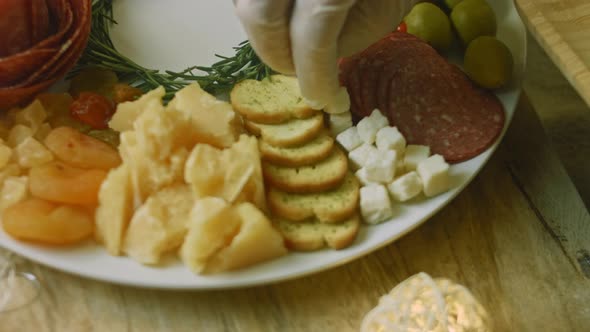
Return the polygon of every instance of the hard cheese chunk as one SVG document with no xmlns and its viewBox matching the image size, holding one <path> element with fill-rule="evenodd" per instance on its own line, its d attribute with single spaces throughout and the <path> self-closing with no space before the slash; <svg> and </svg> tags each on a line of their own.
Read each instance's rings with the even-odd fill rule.
<svg viewBox="0 0 590 332">
<path fill-rule="evenodd" d="M 368 144 L 364 144 L 351 151 L 348 156 L 351 163 L 354 168 L 357 169 L 364 167 L 366 164 L 368 159 L 374 156 L 379 154 L 379 151 L 372 145 Z"/>
<path fill-rule="evenodd" d="M 346 151 L 350 152 L 355 149 L 362 145 L 363 143 L 358 134 L 357 127 L 350 127 L 337 135 L 336 140 Z"/>
<path fill-rule="evenodd" d="M 2 186 L 0 193 L 0 212 L 7 208 L 11 206 L 24 200 L 29 196 L 28 183 L 28 176 L 22 176 L 18 177 L 16 176 L 11 176 L 6 178 Z"/>
<path fill-rule="evenodd" d="M 165 93 L 165 89 L 161 86 L 143 95 L 138 99 L 134 101 L 125 102 L 118 105 L 117 109 L 108 124 L 111 129 L 121 132 L 133 129 L 133 124 L 137 118 L 141 115 L 144 110 L 161 105 L 161 101 Z"/>
<path fill-rule="evenodd" d="M 258 143 L 255 137 L 242 135 L 238 141 L 228 149 L 220 150 L 206 144 L 198 144 L 191 153 L 187 161 L 185 171 L 185 181 L 190 184 L 198 198 L 210 196 L 222 198 L 229 202 L 240 202 L 249 201 L 258 206 L 261 210 L 266 211 L 266 203 Z"/>
<path fill-rule="evenodd" d="M 121 134 L 121 142 L 119 148 L 120 153 L 124 162 L 129 168 L 133 197 L 133 203 L 134 207 L 138 207 L 152 194 L 165 187 L 173 184 L 182 181 L 185 164 L 189 152 L 185 147 L 181 147 L 172 151 L 166 158 L 159 157 L 155 159 L 139 145 L 135 131 L 128 131 Z"/>
<path fill-rule="evenodd" d="M 407 145 L 404 158 L 404 164 L 406 172 L 408 172 L 416 170 L 418 164 L 422 161 L 426 159 L 430 156 L 430 149 L 428 146 L 416 145 Z"/>
<path fill-rule="evenodd" d="M 407 201 L 415 197 L 422 192 L 423 187 L 421 179 L 415 171 L 412 171 L 398 178 L 388 185 L 388 189 L 391 195 L 394 199 L 398 201 L 403 202 Z"/>
<path fill-rule="evenodd" d="M 382 151 L 377 154 L 371 154 L 367 160 L 365 165 L 366 173 L 367 180 L 378 183 L 388 183 L 392 181 L 395 175 L 397 160 L 397 152 L 394 150 L 388 150 L 386 151 Z"/>
<path fill-rule="evenodd" d="M 179 184 L 161 190 L 148 198 L 146 202 L 135 212 L 130 222 L 125 235 L 123 247 L 123 251 L 135 260 L 145 264 L 155 264 L 159 262 L 163 254 L 180 247 L 187 232 L 187 223 L 194 201 L 194 196 L 189 185 Z"/>
<path fill-rule="evenodd" d="M 362 141 L 367 144 L 371 144 L 375 143 L 377 132 L 381 129 L 389 125 L 388 120 L 378 109 L 375 109 L 370 116 L 363 118 L 357 125 L 358 133 Z"/>
<path fill-rule="evenodd" d="M 13 153 L 12 149 L 4 144 L 4 142 L 0 142 L 0 168 L 2 168 L 8 165 Z"/>
<path fill-rule="evenodd" d="M 334 137 L 353 126 L 352 115 L 350 111 L 339 114 L 330 114 L 329 119 L 329 124 L 331 132 Z"/>
<path fill-rule="evenodd" d="M 400 156 L 404 153 L 406 146 L 406 140 L 396 127 L 392 127 L 388 126 L 381 129 L 377 132 L 376 137 L 376 145 L 378 149 L 384 151 L 389 150 L 393 150 L 397 151 Z"/>
<path fill-rule="evenodd" d="M 360 207 L 362 216 L 365 222 L 371 224 L 377 224 L 386 220 L 393 216 L 393 210 L 387 189 L 382 185 L 373 184 L 368 186 L 362 187 L 360 190 Z"/>
<path fill-rule="evenodd" d="M 436 196 L 437 195 L 448 190 L 450 186 L 449 171 L 449 166 L 445 161 L 443 157 L 439 155 L 434 155 L 419 163 L 417 167 L 417 172 L 422 180 L 424 187 L 424 194 L 428 197 Z"/>
<path fill-rule="evenodd" d="M 213 197 L 207 197 L 196 202 L 191 212 L 190 221 L 188 226 L 189 230 L 180 251 L 181 258 L 188 267 L 195 273 L 207 273 L 225 271 L 239 268 L 284 255 L 288 251 L 284 246 L 282 236 L 273 228 L 271 223 L 262 212 L 250 203 L 242 203 L 236 206 L 232 206 L 222 199 Z"/>
<path fill-rule="evenodd" d="M 15 148 L 15 152 L 17 159 L 19 165 L 24 168 L 29 168 L 42 165 L 47 163 L 53 160 L 53 154 L 41 143 L 32 137 L 27 137 Z"/>
<path fill-rule="evenodd" d="M 24 125 L 30 128 L 35 132 L 38 130 L 41 125 L 47 118 L 47 113 L 44 108 L 42 104 L 39 100 L 35 100 L 25 108 L 15 114 L 15 120 L 16 124 Z"/>
<path fill-rule="evenodd" d="M 168 105 L 167 111 L 177 110 L 190 118 L 190 130 L 183 134 L 193 139 L 193 144 L 198 142 L 210 144 L 219 148 L 226 148 L 230 146 L 237 140 L 239 135 L 243 131 L 240 119 L 233 110 L 231 104 L 219 100 L 215 97 L 201 89 L 197 83 L 193 83 L 184 88 L 176 93 L 174 98 Z"/>
<path fill-rule="evenodd" d="M 95 234 L 99 242 L 103 243 L 107 250 L 112 255 L 120 255 L 123 238 L 133 212 L 133 196 L 130 178 L 130 172 L 127 164 L 122 164 L 117 168 L 110 171 L 101 185 L 99 192 L 99 204 L 95 214 L 96 231 Z"/>
</svg>

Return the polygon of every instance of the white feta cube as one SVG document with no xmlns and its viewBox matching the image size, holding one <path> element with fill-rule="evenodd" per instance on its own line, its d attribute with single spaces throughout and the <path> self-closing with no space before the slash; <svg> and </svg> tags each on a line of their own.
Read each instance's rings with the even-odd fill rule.
<svg viewBox="0 0 590 332">
<path fill-rule="evenodd" d="M 365 166 L 366 171 L 367 179 L 372 182 L 383 183 L 389 183 L 394 179 L 397 161 L 397 152 L 394 150 L 388 150 L 386 151 L 379 151 L 379 153 L 371 155 L 367 160 Z"/>
<path fill-rule="evenodd" d="M 389 126 L 389 121 L 386 116 L 384 116 L 382 112 L 378 109 L 374 109 L 370 115 L 374 122 L 379 128 L 380 129 L 384 127 Z"/>
<path fill-rule="evenodd" d="M 403 157 L 398 156 L 398 160 L 396 164 L 396 167 L 395 176 L 398 177 L 405 174 L 406 173 L 404 159 Z"/>
<path fill-rule="evenodd" d="M 362 141 L 367 144 L 371 144 L 375 143 L 377 132 L 382 128 L 388 126 L 388 122 L 387 118 L 383 116 L 379 110 L 375 109 L 370 116 L 363 118 L 357 125 L 358 133 Z"/>
<path fill-rule="evenodd" d="M 353 168 L 358 169 L 364 167 L 368 159 L 372 156 L 377 154 L 380 152 L 373 145 L 367 144 L 362 144 L 362 145 L 351 151 L 348 156 Z"/>
<path fill-rule="evenodd" d="M 344 113 L 338 114 L 330 114 L 329 119 L 329 124 L 332 135 L 335 136 L 352 127 L 353 126 L 352 117 L 351 113 L 349 111 Z"/>
<path fill-rule="evenodd" d="M 356 127 L 350 127 L 342 132 L 336 136 L 336 141 L 345 149 L 349 152 L 357 148 L 363 144 L 363 143 L 358 134 Z"/>
<path fill-rule="evenodd" d="M 373 184 L 377 184 L 379 183 L 375 183 L 367 179 L 367 169 L 364 167 L 356 171 L 355 174 L 356 178 L 358 179 L 362 186 L 367 186 Z"/>
<path fill-rule="evenodd" d="M 416 170 L 418 164 L 422 161 L 426 159 L 430 156 L 430 149 L 428 146 L 418 145 L 408 145 L 406 148 L 404 160 L 404 164 L 406 172 L 408 172 Z"/>
<path fill-rule="evenodd" d="M 369 224 L 376 224 L 385 221 L 393 216 L 393 210 L 387 189 L 382 185 L 374 185 L 365 186 L 360 189 L 360 204 L 361 214 L 365 222 Z"/>
<path fill-rule="evenodd" d="M 406 141 L 403 135 L 399 131 L 396 127 L 392 127 L 388 126 L 381 129 L 377 132 L 376 137 L 376 145 L 379 150 L 396 150 L 399 154 L 404 153 L 406 146 Z"/>
<path fill-rule="evenodd" d="M 449 170 L 449 166 L 441 155 L 434 155 L 419 163 L 417 167 L 417 172 L 421 179 L 422 180 L 424 193 L 427 197 L 435 196 L 448 190 L 450 186 Z"/>
<path fill-rule="evenodd" d="M 417 173 L 418 172 L 412 171 L 398 178 L 391 183 L 387 186 L 390 194 L 394 199 L 398 201 L 403 202 L 407 201 L 415 197 L 422 192 L 423 187 L 421 179 Z"/>
</svg>

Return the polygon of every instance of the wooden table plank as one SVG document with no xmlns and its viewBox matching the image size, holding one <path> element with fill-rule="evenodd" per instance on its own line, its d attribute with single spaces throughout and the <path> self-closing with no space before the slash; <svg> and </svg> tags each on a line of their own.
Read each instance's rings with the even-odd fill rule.
<svg viewBox="0 0 590 332">
<path fill-rule="evenodd" d="M 518 112 L 506 138 L 497 152 L 474 182 L 447 207 L 425 224 L 393 244 L 357 261 L 323 273 L 278 284 L 239 290 L 200 292 L 172 292 L 129 288 L 82 279 L 26 262 L 22 268 L 30 269 L 40 277 L 44 288 L 38 300 L 25 309 L 0 315 L 0 331 L 310 331 L 358 331 L 362 317 L 374 306 L 381 295 L 409 276 L 424 271 L 436 277 L 447 277 L 466 285 L 486 307 L 494 319 L 496 331 L 587 331 L 590 327 L 590 283 L 570 261 L 571 252 L 587 245 L 572 227 L 588 219 L 588 213 L 579 203 L 579 197 L 550 146 L 542 143 L 546 139 L 536 116 L 525 100 Z M 569 241 L 564 244 L 550 233 L 540 217 L 553 219 L 548 225 L 558 229 Z"/>
<path fill-rule="evenodd" d="M 585 0 L 515 0 L 516 6 L 527 28 L 531 32 L 568 79 L 588 104 L 590 105 L 590 40 L 587 35 L 590 30 L 590 3 Z"/>
</svg>

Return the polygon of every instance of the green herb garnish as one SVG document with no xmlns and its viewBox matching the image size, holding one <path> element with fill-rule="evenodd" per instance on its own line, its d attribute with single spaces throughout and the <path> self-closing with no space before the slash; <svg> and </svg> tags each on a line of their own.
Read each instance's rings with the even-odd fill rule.
<svg viewBox="0 0 590 332">
<path fill-rule="evenodd" d="M 92 0 L 92 22 L 90 36 L 86 49 L 74 70 L 70 73 L 70 77 L 82 70 L 89 67 L 100 68 L 114 71 L 120 79 L 146 92 L 162 85 L 167 92 L 165 97 L 166 101 L 173 97 L 175 92 L 194 82 L 198 82 L 205 91 L 214 94 L 229 92 L 234 85 L 243 79 L 255 79 L 260 80 L 272 74 L 272 70 L 262 62 L 255 53 L 247 40 L 234 47 L 235 54 L 229 57 L 216 54 L 221 60 L 208 67 L 200 66 L 190 67 L 180 72 L 145 68 L 122 54 L 116 49 L 110 37 L 110 27 L 117 22 L 113 19 L 113 0 Z"/>
</svg>

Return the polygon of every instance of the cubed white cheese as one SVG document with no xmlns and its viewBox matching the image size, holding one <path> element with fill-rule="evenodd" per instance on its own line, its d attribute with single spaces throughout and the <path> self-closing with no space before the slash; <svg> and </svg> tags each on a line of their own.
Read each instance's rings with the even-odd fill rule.
<svg viewBox="0 0 590 332">
<path fill-rule="evenodd" d="M 404 160 L 404 164 L 406 172 L 408 172 L 416 170 L 417 165 L 422 161 L 426 159 L 430 156 L 430 149 L 428 146 L 418 145 L 408 145 L 406 148 Z"/>
<path fill-rule="evenodd" d="M 396 166 L 397 162 L 397 152 L 394 150 L 388 150 L 386 151 L 380 151 L 376 154 L 372 154 L 367 160 L 365 165 L 366 171 L 367 179 L 372 182 L 383 183 L 388 183 L 392 181 L 395 175 Z"/>
<path fill-rule="evenodd" d="M 376 155 L 380 152 L 373 145 L 369 144 L 362 144 L 362 145 L 351 151 L 348 156 L 353 168 L 356 169 L 362 168 L 366 163 L 369 158 L 373 155 Z"/>
<path fill-rule="evenodd" d="M 371 144 L 375 143 L 377 132 L 382 128 L 388 126 L 388 122 L 387 118 L 383 116 L 379 110 L 375 109 L 370 116 L 363 118 L 357 125 L 358 133 L 362 141 L 367 144 Z"/>
<path fill-rule="evenodd" d="M 393 216 L 393 210 L 387 189 L 382 185 L 374 185 L 365 186 L 360 189 L 360 204 L 361 214 L 365 222 L 371 224 L 376 224 L 385 221 Z"/>
<path fill-rule="evenodd" d="M 329 124 L 332 135 L 336 136 L 341 133 L 347 129 L 352 127 L 353 123 L 352 122 L 352 116 L 350 112 L 346 112 L 339 114 L 330 114 L 329 119 Z"/>
<path fill-rule="evenodd" d="M 394 199 L 401 202 L 404 202 L 413 198 L 422 192 L 423 187 L 422 182 L 417 172 L 413 171 L 398 178 L 388 185 L 389 192 Z"/>
<path fill-rule="evenodd" d="M 378 109 L 374 109 L 370 115 L 374 122 L 379 128 L 380 129 L 384 127 L 389 126 L 389 121 L 386 116 L 384 116 L 382 112 Z"/>
<path fill-rule="evenodd" d="M 379 150 L 396 150 L 399 154 L 404 153 L 406 146 L 406 140 L 396 127 L 392 127 L 388 126 L 381 129 L 377 132 L 376 137 L 376 145 Z"/>
<path fill-rule="evenodd" d="M 395 176 L 398 177 L 405 174 L 406 173 L 404 159 L 403 157 L 398 156 L 398 160 L 396 164 L 396 167 Z"/>
<path fill-rule="evenodd" d="M 356 127 L 350 127 L 342 132 L 336 136 L 336 141 L 345 149 L 349 152 L 361 146 L 363 142 L 361 140 L 358 134 Z"/>
<path fill-rule="evenodd" d="M 362 186 L 365 186 L 373 184 L 377 184 L 367 179 L 367 169 L 364 167 L 356 171 L 355 174 L 356 178 L 358 179 Z"/>
<path fill-rule="evenodd" d="M 441 155 L 434 155 L 419 163 L 417 167 L 417 171 L 422 181 L 423 185 L 424 194 L 428 197 L 436 196 L 437 195 L 448 190 L 450 186 L 449 170 L 449 166 Z"/>
</svg>

